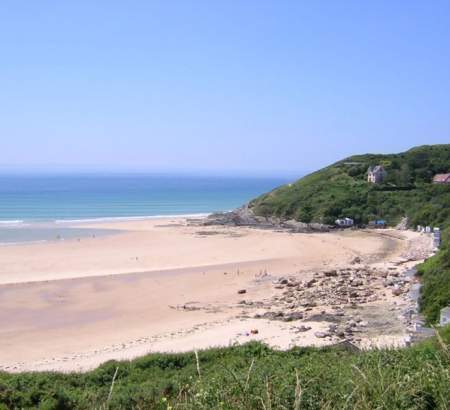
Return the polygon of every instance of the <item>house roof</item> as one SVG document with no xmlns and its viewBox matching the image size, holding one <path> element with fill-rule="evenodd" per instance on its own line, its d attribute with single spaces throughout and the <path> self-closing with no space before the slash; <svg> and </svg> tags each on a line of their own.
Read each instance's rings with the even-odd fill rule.
<svg viewBox="0 0 450 410">
<path fill-rule="evenodd" d="M 384 170 L 383 166 L 381 165 L 376 165 L 378 166 L 370 167 L 369 166 L 368 172 L 376 173 L 379 172 L 383 172 Z"/>
<path fill-rule="evenodd" d="M 445 173 L 447 174 L 437 174 L 433 177 L 433 181 L 436 182 L 446 182 L 450 180 L 450 173 Z"/>
</svg>

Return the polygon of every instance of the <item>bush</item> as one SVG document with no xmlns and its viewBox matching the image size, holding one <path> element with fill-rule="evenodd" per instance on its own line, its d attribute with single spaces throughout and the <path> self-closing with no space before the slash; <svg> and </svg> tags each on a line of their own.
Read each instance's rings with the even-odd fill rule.
<svg viewBox="0 0 450 410">
<path fill-rule="evenodd" d="M 449 403 L 450 359 L 447 346 L 450 340 L 450 327 L 441 330 L 441 341 L 432 339 L 410 348 L 391 350 L 387 349 L 362 352 L 352 352 L 342 347 L 312 348 L 295 348 L 289 351 L 275 351 L 262 344 L 253 342 L 242 346 L 207 350 L 199 353 L 200 378 L 197 371 L 195 354 L 154 354 L 128 362 L 110 362 L 91 372 L 79 374 L 38 373 L 9 374 L 0 372 L 0 408 L 85 409 L 89 408 L 108 409 L 146 408 L 151 409 L 270 409 L 286 408 L 317 409 L 446 409 Z M 108 401 L 112 378 L 118 367 L 117 375 L 111 397 Z"/>
</svg>

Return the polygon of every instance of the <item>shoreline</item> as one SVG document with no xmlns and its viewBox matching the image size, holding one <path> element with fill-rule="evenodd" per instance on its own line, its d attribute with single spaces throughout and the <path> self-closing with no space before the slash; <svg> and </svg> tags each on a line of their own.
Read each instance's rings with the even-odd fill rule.
<svg viewBox="0 0 450 410">
<path fill-rule="evenodd" d="M 119 222 L 131 222 L 136 221 L 178 219 L 183 220 L 190 218 L 206 219 L 211 213 L 200 213 L 198 214 L 162 215 L 111 217 L 103 217 L 93 218 L 89 217 L 81 219 L 29 220 L 20 220 L 0 221 L 0 246 L 13 246 L 25 244 L 32 244 L 65 240 L 80 239 L 92 236 L 116 234 L 119 231 L 115 229 L 105 229 L 100 226 L 96 228 L 88 228 L 87 225 L 93 224 L 98 225 Z M 11 241 L 11 235 L 13 235 L 13 239 Z M 10 235 L 9 240 L 8 238 L 8 232 Z M 24 239 L 20 240 L 21 236 Z"/>
<path fill-rule="evenodd" d="M 378 346 L 403 345 L 409 340 L 406 320 L 398 318 L 407 307 L 406 289 L 410 286 L 403 280 L 403 271 L 428 252 L 428 237 L 416 233 L 389 230 L 384 232 L 354 231 L 300 234 L 245 227 L 191 226 L 186 219 L 168 218 L 157 220 L 108 222 L 100 224 L 105 228 L 113 227 L 121 232 L 116 235 L 79 241 L 50 242 L 45 244 L 21 245 L 0 249 L 0 294 L 3 300 L 0 315 L 0 369 L 13 372 L 35 370 L 81 371 L 91 369 L 110 359 L 129 359 L 152 352 L 193 350 L 258 340 L 277 348 L 287 349 L 293 346 L 333 344 L 340 340 L 334 332 L 328 335 L 331 317 L 344 327 L 343 319 L 356 313 L 362 322 L 368 321 L 366 328 L 357 325 L 352 337 L 361 338 L 357 343 L 363 348 L 370 342 Z M 344 310 L 332 309 L 333 298 L 341 292 L 324 285 L 345 280 L 346 271 L 363 281 L 365 285 L 354 287 L 362 301 L 355 311 L 348 302 L 336 301 Z M 323 293 L 326 304 L 309 307 L 300 301 L 311 291 L 320 298 Z M 373 303 L 367 299 L 365 287 L 374 284 Z M 381 273 L 397 283 L 384 288 Z M 273 317 L 272 313 L 280 310 L 298 316 Z M 325 280 L 324 271 L 337 270 L 337 275 Z M 398 296 L 391 295 L 396 286 L 403 290 Z M 389 324 L 372 333 L 387 318 Z M 315 278 L 316 282 L 309 289 L 307 283 Z M 293 296 L 279 294 L 295 290 Z M 130 269 L 139 265 L 143 270 Z"/>
<path fill-rule="evenodd" d="M 25 226 L 36 225 L 46 225 L 71 224 L 96 223 L 106 222 L 135 221 L 151 219 L 157 219 L 180 218 L 184 219 L 197 217 L 202 218 L 208 217 L 214 213 L 212 211 L 207 213 L 198 213 L 176 214 L 143 215 L 139 216 L 119 216 L 97 217 L 76 218 L 60 219 L 28 219 L 6 220 L 0 220 L 0 227 L 5 226 L 12 226 L 10 227 L 25 225 Z"/>
</svg>

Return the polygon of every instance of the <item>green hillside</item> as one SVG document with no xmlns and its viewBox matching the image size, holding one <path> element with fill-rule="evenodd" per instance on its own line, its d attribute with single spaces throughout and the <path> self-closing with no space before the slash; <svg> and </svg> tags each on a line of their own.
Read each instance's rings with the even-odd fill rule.
<svg viewBox="0 0 450 410">
<path fill-rule="evenodd" d="M 366 224 L 371 219 L 382 218 L 391 224 L 395 224 L 405 215 L 410 216 L 410 224 L 429 224 L 440 225 L 448 223 L 450 215 L 450 187 L 430 184 L 435 173 L 450 172 L 450 144 L 418 147 L 401 154 L 379 155 L 368 154 L 352 156 L 304 177 L 293 184 L 283 186 L 252 201 L 250 205 L 256 214 L 263 216 L 274 215 L 298 220 L 304 222 L 319 222 L 332 225 L 338 217 L 352 217 L 356 223 Z M 388 174 L 383 184 L 371 184 L 367 182 L 367 168 L 376 165 L 383 165 Z"/>
<path fill-rule="evenodd" d="M 267 216 L 272 215 L 307 222 L 316 222 L 331 224 L 339 217 L 352 217 L 357 224 L 366 224 L 371 220 L 384 218 L 390 226 L 398 223 L 404 215 L 408 217 L 410 226 L 423 225 L 439 226 L 443 231 L 443 241 L 440 252 L 420 267 L 419 272 L 423 277 L 422 300 L 421 307 L 429 321 L 434 322 L 438 319 L 439 309 L 450 304 L 450 185 L 431 184 L 434 174 L 450 172 L 450 144 L 445 145 L 421 146 L 399 154 L 379 155 L 369 154 L 352 156 L 304 177 L 293 184 L 283 186 L 252 201 L 249 205 L 256 215 Z M 382 184 L 372 184 L 367 182 L 367 168 L 376 165 L 382 165 L 388 173 Z"/>
</svg>

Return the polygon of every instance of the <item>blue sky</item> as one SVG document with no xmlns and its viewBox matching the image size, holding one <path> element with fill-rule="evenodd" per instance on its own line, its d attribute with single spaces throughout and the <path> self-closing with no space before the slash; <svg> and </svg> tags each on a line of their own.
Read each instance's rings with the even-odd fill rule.
<svg viewBox="0 0 450 410">
<path fill-rule="evenodd" d="M 353 153 L 401 151 L 415 145 L 450 142 L 450 1 L 244 1 L 231 0 L 223 1 L 40 1 L 2 1 L 0 8 L 0 170 L 113 170 L 236 173 L 293 174 L 315 169 Z"/>
</svg>

